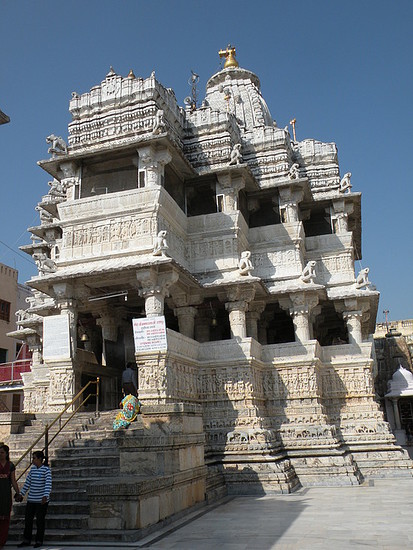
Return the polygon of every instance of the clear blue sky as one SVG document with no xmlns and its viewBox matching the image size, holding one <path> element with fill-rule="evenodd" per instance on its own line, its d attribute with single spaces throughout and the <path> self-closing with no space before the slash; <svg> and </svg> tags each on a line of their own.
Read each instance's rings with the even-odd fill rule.
<svg viewBox="0 0 413 550">
<path fill-rule="evenodd" d="M 18 246 L 31 243 L 26 228 L 39 223 L 35 207 L 42 195 L 47 194 L 50 177 L 37 166 L 37 161 L 48 157 L 45 139 L 52 132 L 67 139 L 68 106 L 72 91 L 83 93 L 102 81 L 112 65 L 117 73 L 126 76 L 132 67 L 136 76 L 148 77 L 153 69 L 164 86 L 174 88 L 179 104 L 190 92 L 188 81 L 191 69 L 200 75 L 200 100 L 204 93 L 206 80 L 220 68 L 217 51 L 230 43 L 236 46 L 239 64 L 260 76 L 263 95 L 277 124 L 283 128 L 294 116 L 297 120 L 297 139 L 312 138 L 338 144 L 341 174 L 351 170 L 353 191 L 362 191 L 363 257 L 357 268 L 370 266 L 370 279 L 381 293 L 378 321 L 383 321 L 383 309 L 390 309 L 389 319 L 413 318 L 412 295 L 412 150 L 413 106 L 412 39 L 413 0 L 296 0 L 292 2 L 273 0 L 239 1 L 123 0 L 67 0 L 60 2 L 45 0 L 0 0 L 0 109 L 10 116 L 11 122 L 0 127 L 0 175 L 1 191 L 0 261 L 18 269 L 20 283 L 28 280 L 36 271 L 30 257 L 18 250 Z"/>
</svg>

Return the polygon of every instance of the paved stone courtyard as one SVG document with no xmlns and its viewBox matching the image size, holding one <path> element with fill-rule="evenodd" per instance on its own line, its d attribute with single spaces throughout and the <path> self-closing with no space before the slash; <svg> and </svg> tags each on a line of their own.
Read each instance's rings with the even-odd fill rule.
<svg viewBox="0 0 413 550">
<path fill-rule="evenodd" d="M 382 550 L 409 549 L 413 547 L 413 479 L 372 480 L 361 486 L 330 488 L 314 488 L 302 489 L 294 494 L 257 497 L 234 497 L 225 503 L 194 515 L 181 523 L 170 526 L 159 538 L 159 533 L 136 543 L 108 544 L 51 545 L 43 547 L 48 550 L 55 550 L 104 548 L 108 550 L 121 547 L 134 548 L 150 548 L 154 550 L 243 550 L 248 549 L 261 550 L 282 549 L 286 550 L 375 548 Z M 11 550 L 15 545 L 6 546 Z"/>
</svg>

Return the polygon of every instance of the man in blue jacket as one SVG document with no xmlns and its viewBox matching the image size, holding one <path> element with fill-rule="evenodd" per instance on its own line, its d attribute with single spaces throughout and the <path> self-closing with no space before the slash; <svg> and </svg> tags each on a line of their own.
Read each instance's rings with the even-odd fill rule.
<svg viewBox="0 0 413 550">
<path fill-rule="evenodd" d="M 20 503 L 28 490 L 27 503 L 25 513 L 24 541 L 17 546 L 21 547 L 30 546 L 31 544 L 34 517 L 36 517 L 36 525 L 37 529 L 34 548 L 38 548 L 42 546 L 44 537 L 45 527 L 45 521 L 52 484 L 51 469 L 43 463 L 45 458 L 43 451 L 34 451 L 32 461 L 33 465 L 30 470 L 20 494 L 15 497 Z"/>
</svg>

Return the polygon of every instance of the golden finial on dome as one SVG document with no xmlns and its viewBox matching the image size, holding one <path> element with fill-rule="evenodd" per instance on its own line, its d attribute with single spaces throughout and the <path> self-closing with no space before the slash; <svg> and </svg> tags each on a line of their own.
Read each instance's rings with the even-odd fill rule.
<svg viewBox="0 0 413 550">
<path fill-rule="evenodd" d="M 236 68 L 240 66 L 235 58 L 235 56 L 236 52 L 235 47 L 231 46 L 231 44 L 229 44 L 225 50 L 221 50 L 217 53 L 219 53 L 220 58 L 225 57 L 226 59 L 224 66 L 224 68 L 229 68 L 231 67 Z"/>
<path fill-rule="evenodd" d="M 128 78 L 132 78 L 135 79 L 136 77 L 134 74 L 133 70 L 131 69 L 128 75 Z"/>
</svg>

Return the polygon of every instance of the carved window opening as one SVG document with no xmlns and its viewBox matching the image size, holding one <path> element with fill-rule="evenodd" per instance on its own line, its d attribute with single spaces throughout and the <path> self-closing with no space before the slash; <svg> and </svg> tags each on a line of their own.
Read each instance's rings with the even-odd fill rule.
<svg viewBox="0 0 413 550">
<path fill-rule="evenodd" d="M 99 160 L 94 160 L 83 163 L 82 172 L 81 198 L 99 195 L 119 192 L 127 190 L 135 189 L 137 185 L 136 160 L 130 156 L 125 157 L 113 158 L 105 161 Z"/>
<path fill-rule="evenodd" d="M 323 346 L 339 345 L 348 343 L 348 335 L 347 326 L 342 316 L 338 313 L 336 311 L 333 304 L 329 302 L 322 304 L 320 313 L 314 318 L 313 328 L 314 338 L 318 340 L 319 344 Z"/>
<path fill-rule="evenodd" d="M 295 341 L 295 334 L 293 321 L 290 315 L 277 304 L 268 304 L 258 324 L 259 329 L 258 334 L 261 332 L 260 327 L 264 326 L 266 330 L 266 336 L 267 344 L 275 344 L 286 343 Z"/>
<path fill-rule="evenodd" d="M 199 179 L 194 182 L 192 181 L 187 183 L 185 189 L 186 213 L 188 217 L 217 213 L 216 190 L 216 177 L 209 177 L 207 178 Z"/>
<path fill-rule="evenodd" d="M 11 306 L 10 302 L 8 302 L 4 300 L 0 300 L 0 320 L 7 321 L 5 322 L 10 322 L 10 306 Z"/>
<path fill-rule="evenodd" d="M 270 190 L 272 192 L 262 193 L 258 195 L 250 195 L 248 198 L 248 223 L 250 228 L 279 224 L 281 223 L 281 221 L 278 203 L 278 197 L 274 194 L 274 190 Z"/>
<path fill-rule="evenodd" d="M 326 211 L 324 207 L 316 207 L 311 209 L 308 218 L 303 221 L 303 224 L 306 237 L 310 237 L 320 235 L 329 234 L 333 233 L 331 222 L 331 217 Z"/>
</svg>

